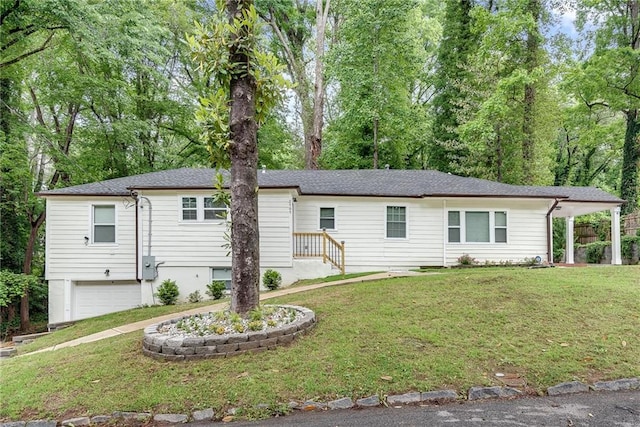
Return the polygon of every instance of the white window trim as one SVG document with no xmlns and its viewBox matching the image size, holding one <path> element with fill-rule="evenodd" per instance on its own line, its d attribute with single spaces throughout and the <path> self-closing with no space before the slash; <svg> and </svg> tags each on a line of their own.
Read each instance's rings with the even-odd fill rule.
<svg viewBox="0 0 640 427">
<path fill-rule="evenodd" d="M 118 246 L 118 205 L 114 202 L 100 202 L 96 203 L 89 203 L 89 231 L 88 236 L 90 236 L 90 244 L 93 246 Z M 95 242 L 94 206 L 112 206 L 114 209 L 114 242 Z"/>
<path fill-rule="evenodd" d="M 407 206 L 402 204 L 387 204 L 384 208 L 384 239 L 387 240 L 396 241 L 409 240 L 409 210 Z M 390 207 L 400 207 L 405 209 L 405 237 L 388 237 L 388 229 L 387 208 Z"/>
<path fill-rule="evenodd" d="M 321 225 L 321 210 L 324 209 L 333 209 L 333 220 L 334 224 L 333 228 L 326 228 L 326 230 L 337 231 L 338 227 L 337 226 L 337 208 L 334 206 L 329 206 L 325 205 L 323 206 L 319 206 L 317 211 L 318 213 L 318 230 L 322 231 L 324 229 Z"/>
<path fill-rule="evenodd" d="M 451 208 L 446 210 L 447 214 L 445 216 L 447 221 L 446 226 L 446 230 L 447 244 L 456 245 L 489 245 L 505 245 L 509 243 L 509 220 L 510 214 L 507 209 L 484 209 L 480 208 L 466 209 Z M 466 242 L 466 214 L 468 212 L 489 212 L 489 242 Z M 452 228 L 460 228 L 460 242 L 450 242 L 448 239 L 448 230 L 450 229 L 448 221 L 449 212 L 460 212 L 460 225 Z M 504 212 L 506 215 L 506 226 L 495 226 L 495 212 Z M 504 228 L 506 231 L 506 242 L 495 242 L 495 232 L 496 228 Z"/>
<path fill-rule="evenodd" d="M 227 215 L 226 219 L 205 219 L 204 199 L 213 196 L 209 195 L 179 194 L 177 198 L 177 208 L 178 223 L 183 225 L 196 224 L 224 224 L 229 221 L 230 213 L 229 207 L 226 208 Z M 183 219 L 183 209 L 182 204 L 183 198 L 196 198 L 196 220 L 187 220 Z"/>
</svg>

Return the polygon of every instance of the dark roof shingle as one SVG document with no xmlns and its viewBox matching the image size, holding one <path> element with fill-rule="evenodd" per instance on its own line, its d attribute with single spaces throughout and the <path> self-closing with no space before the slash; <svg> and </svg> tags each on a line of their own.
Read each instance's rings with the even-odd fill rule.
<svg viewBox="0 0 640 427">
<path fill-rule="evenodd" d="M 594 187 L 554 187 L 510 185 L 476 178 L 467 178 L 430 170 L 267 170 L 258 172 L 258 180 L 260 188 L 293 188 L 303 195 L 370 196 L 389 197 L 410 197 L 415 198 L 432 196 L 467 197 L 551 198 L 558 198 L 584 202 L 623 203 L 621 199 Z M 132 189 L 213 189 L 216 170 L 212 169 L 181 168 L 173 170 L 161 171 L 41 192 L 41 196 L 105 196 L 109 195 L 120 196 L 128 195 Z M 222 171 L 226 182 L 228 182 L 228 171 Z"/>
</svg>

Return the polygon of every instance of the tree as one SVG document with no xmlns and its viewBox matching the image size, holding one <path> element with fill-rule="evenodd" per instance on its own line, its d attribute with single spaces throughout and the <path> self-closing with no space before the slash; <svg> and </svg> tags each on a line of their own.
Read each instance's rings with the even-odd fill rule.
<svg viewBox="0 0 640 427">
<path fill-rule="evenodd" d="M 377 168 L 381 165 L 388 164 L 393 167 L 404 167 L 412 135 L 406 132 L 417 123 L 422 123 L 421 110 L 413 108 L 412 89 L 424 62 L 424 49 L 419 40 L 419 33 L 421 13 L 418 2 L 394 0 L 376 1 L 371 0 L 361 1 L 348 0 L 340 3 L 340 13 L 343 19 L 340 25 L 337 44 L 332 48 L 330 64 L 331 74 L 337 83 L 338 116 L 331 121 L 327 134 L 328 148 L 324 161 L 333 167 Z"/>
<path fill-rule="evenodd" d="M 218 14 L 210 27 L 198 26 L 195 34 L 187 37 L 195 59 L 206 74 L 210 74 L 214 84 L 208 97 L 201 99 L 202 108 L 197 114 L 205 129 L 205 136 L 215 167 L 231 167 L 230 180 L 230 196 L 232 273 L 231 310 L 244 316 L 258 306 L 260 277 L 259 262 L 259 251 L 257 163 L 258 159 L 257 138 L 258 123 L 264 122 L 267 113 L 278 101 L 284 81 L 280 74 L 282 70 L 274 56 L 260 52 L 258 44 L 258 16 L 252 0 L 227 0 L 225 5 L 221 0 L 217 2 Z"/>
<path fill-rule="evenodd" d="M 318 162 L 322 149 L 322 141 L 324 102 L 324 66 L 325 36 L 330 6 L 330 0 L 319 0 L 314 3 L 304 0 L 293 1 L 263 0 L 256 3 L 261 17 L 270 25 L 274 35 L 274 46 L 280 60 L 287 64 L 287 69 L 294 83 L 293 89 L 298 100 L 305 144 L 305 169 L 315 169 L 319 167 Z M 315 43 L 312 59 L 314 63 L 314 71 L 312 76 L 308 75 L 307 66 L 310 60 L 308 50 L 308 45 L 315 34 Z"/>
<path fill-rule="evenodd" d="M 433 125 L 433 140 L 428 149 L 428 165 L 432 168 L 440 171 L 458 173 L 462 170 L 460 163 L 467 157 L 467 151 L 460 141 L 458 135 L 460 116 L 459 111 L 463 104 L 462 83 L 470 78 L 470 73 L 468 65 L 468 58 L 477 48 L 477 37 L 472 31 L 471 11 L 473 6 L 472 0 L 447 0 L 444 20 L 442 40 L 438 49 L 438 61 L 436 65 L 434 80 L 434 88 L 435 94 L 432 104 L 434 118 Z"/>
<path fill-rule="evenodd" d="M 41 190 L 174 166 L 181 146 L 194 139 L 193 94 L 180 71 L 180 59 L 185 57 L 186 47 L 176 36 L 182 37 L 185 26 L 173 25 L 174 8 L 182 6 L 181 13 L 189 8 L 167 0 L 144 1 L 126 0 L 115 2 L 85 2 L 19 0 L 3 2 L 0 8 L 0 52 L 0 85 L 2 89 L 2 181 L 11 183 L 2 189 L 2 216 L 3 232 L 11 226 L 13 249 L 21 248 L 21 272 L 41 271 L 35 262 L 42 239 L 42 229 L 46 216 L 44 201 L 33 195 Z M 23 328 L 29 327 L 28 293 L 23 299 L 20 312 Z M 3 258 L 9 246 L 2 239 Z"/>
<path fill-rule="evenodd" d="M 459 163 L 464 174 L 515 184 L 546 184 L 551 182 L 552 144 L 557 134 L 558 124 L 558 101 L 551 84 L 554 69 L 543 46 L 544 39 L 538 28 L 540 21 L 546 14 L 538 3 L 532 4 L 527 0 L 500 2 L 495 11 L 476 6 L 473 16 L 480 39 L 479 47 L 469 59 L 468 69 L 470 78 L 462 83 L 464 102 L 460 109 L 458 134 L 469 154 Z"/>
<path fill-rule="evenodd" d="M 614 2 L 599 0 L 578 2 L 579 22 L 582 30 L 593 44 L 592 53 L 584 63 L 584 85 L 580 93 L 589 105 L 601 104 L 623 114 L 625 118 L 625 132 L 622 153 L 622 166 L 620 186 L 620 197 L 627 201 L 623 208 L 623 213 L 632 212 L 638 205 L 640 154 L 640 0 L 632 0 Z"/>
</svg>

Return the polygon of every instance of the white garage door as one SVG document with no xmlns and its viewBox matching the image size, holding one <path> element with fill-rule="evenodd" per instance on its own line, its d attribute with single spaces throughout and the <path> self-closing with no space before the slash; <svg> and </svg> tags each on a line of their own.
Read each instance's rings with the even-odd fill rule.
<svg viewBox="0 0 640 427">
<path fill-rule="evenodd" d="M 129 309 L 141 305 L 141 291 L 140 284 L 133 282 L 76 282 L 75 289 L 75 308 L 73 316 L 74 320 L 97 316 L 110 313 Z"/>
</svg>

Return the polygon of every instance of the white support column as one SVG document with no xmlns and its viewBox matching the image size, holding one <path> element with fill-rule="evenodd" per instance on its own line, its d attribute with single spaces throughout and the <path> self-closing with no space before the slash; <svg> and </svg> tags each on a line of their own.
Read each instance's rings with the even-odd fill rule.
<svg viewBox="0 0 640 427">
<path fill-rule="evenodd" d="M 568 264 L 574 264 L 574 216 L 570 216 L 565 218 L 566 224 L 566 230 L 565 237 L 566 235 L 565 244 L 565 262 Z"/>
<path fill-rule="evenodd" d="M 619 206 L 611 209 L 611 251 L 612 257 L 611 264 L 616 265 L 622 265 L 621 252 L 621 246 L 620 223 L 620 213 L 621 209 Z"/>
</svg>

